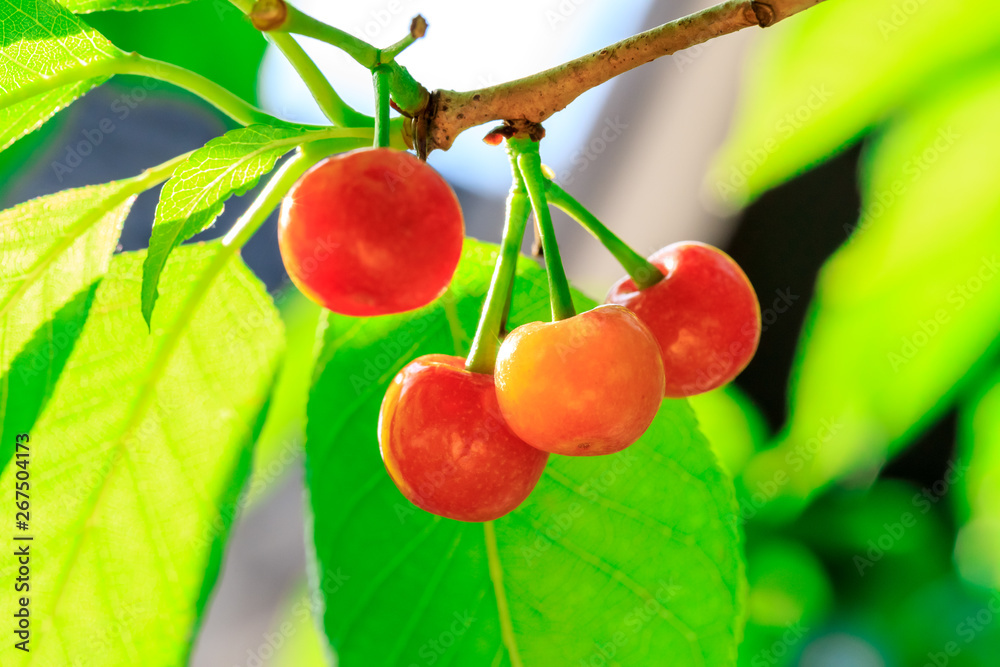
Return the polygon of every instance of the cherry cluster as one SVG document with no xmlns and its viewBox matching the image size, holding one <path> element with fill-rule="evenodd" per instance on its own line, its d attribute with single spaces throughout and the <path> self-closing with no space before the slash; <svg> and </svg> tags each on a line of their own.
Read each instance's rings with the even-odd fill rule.
<svg viewBox="0 0 1000 667">
<path fill-rule="evenodd" d="M 711 390 L 732 380 L 750 362 L 759 341 L 762 320 L 756 295 L 746 275 L 728 255 L 704 243 L 684 242 L 666 246 L 648 259 L 649 270 L 659 272 L 641 288 L 628 275 L 612 286 L 604 305 L 557 321 L 524 324 L 503 336 L 492 374 L 473 371 L 462 357 L 438 354 L 424 355 L 406 365 L 390 384 L 382 403 L 378 428 L 381 453 L 388 473 L 405 497 L 428 512 L 463 521 L 488 521 L 505 515 L 523 502 L 538 482 L 550 454 L 589 456 L 617 453 L 637 440 L 652 423 L 664 397 L 679 398 Z M 463 216 L 451 187 L 429 166 L 406 152 L 374 147 L 324 159 L 303 176 L 284 200 L 279 225 L 279 244 L 285 266 L 296 285 L 314 301 L 340 314 L 367 316 L 402 312 L 425 305 L 445 291 L 459 260 L 464 232 Z"/>
</svg>

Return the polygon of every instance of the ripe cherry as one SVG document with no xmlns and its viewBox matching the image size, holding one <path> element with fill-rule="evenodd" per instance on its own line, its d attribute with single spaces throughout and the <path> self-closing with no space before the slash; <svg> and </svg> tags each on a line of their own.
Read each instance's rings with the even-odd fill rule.
<svg viewBox="0 0 1000 667">
<path fill-rule="evenodd" d="M 568 455 L 599 455 L 620 451 L 635 441 L 650 425 L 662 401 L 664 378 L 658 348 L 651 334 L 635 315 L 620 306 L 600 306 L 592 310 L 557 322 L 526 324 L 509 333 L 500 347 L 495 374 L 500 408 L 511 429 L 527 443 L 544 451 Z"/>
<path fill-rule="evenodd" d="M 464 358 L 433 354 L 417 358 L 399 373 L 388 388 L 381 407 L 379 423 L 380 450 L 387 470 L 400 491 L 414 504 L 434 514 L 463 521 L 489 521 L 504 515 L 516 508 L 532 491 L 541 475 L 548 458 L 547 454 L 527 445 L 513 433 L 504 421 L 498 408 L 493 376 L 466 370 Z"/>
<path fill-rule="evenodd" d="M 761 315 L 758 300 L 749 279 L 733 259 L 719 249 L 698 242 L 681 242 L 664 247 L 648 259 L 664 273 L 664 279 L 640 291 L 630 277 L 621 278 L 610 290 L 606 302 L 626 306 L 647 325 L 659 344 L 665 373 L 665 395 L 669 397 L 685 397 L 708 391 L 731 381 L 745 368 L 755 353 L 761 333 Z"/>
<path fill-rule="evenodd" d="M 453 275 L 461 253 L 464 231 L 462 212 L 453 190 L 433 168 L 406 152 L 386 148 L 362 149 L 326 158 L 307 171 L 291 189 L 282 204 L 278 230 L 279 246 L 283 262 L 293 282 L 312 300 L 333 311 L 346 315 L 369 316 L 402 312 L 424 306 L 442 293 Z"/>
</svg>

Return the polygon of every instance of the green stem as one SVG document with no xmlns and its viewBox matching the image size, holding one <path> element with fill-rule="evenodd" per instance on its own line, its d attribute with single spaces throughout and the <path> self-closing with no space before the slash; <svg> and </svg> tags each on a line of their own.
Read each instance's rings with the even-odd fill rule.
<svg viewBox="0 0 1000 667">
<path fill-rule="evenodd" d="M 603 244 L 623 267 L 639 289 L 647 288 L 659 282 L 664 276 L 660 269 L 640 255 L 609 229 L 595 216 L 579 202 L 557 184 L 548 180 L 546 184 L 549 203 L 562 210 L 579 223 Z"/>
<path fill-rule="evenodd" d="M 341 126 L 358 127 L 370 126 L 374 123 L 371 117 L 359 112 L 346 103 L 338 94 L 315 63 L 289 33 L 275 31 L 264 34 L 282 53 L 303 80 L 323 114 L 335 125 Z"/>
<path fill-rule="evenodd" d="M 374 90 L 376 102 L 375 125 L 375 147 L 380 148 L 387 147 L 390 142 L 389 127 L 390 115 L 390 99 L 388 83 L 388 69 L 384 66 L 378 66 L 372 70 Z"/>
<path fill-rule="evenodd" d="M 473 372 L 493 374 L 499 344 L 499 333 L 516 270 L 517 261 L 530 210 L 523 179 L 517 165 L 517 154 L 508 146 L 512 170 L 513 180 L 507 200 L 505 222 L 501 245 L 501 252 L 496 263 L 490 286 L 465 368 Z"/>
<path fill-rule="evenodd" d="M 545 193 L 545 177 L 542 170 L 538 143 L 529 139 L 520 139 L 515 138 L 507 142 L 515 145 L 518 153 L 517 164 L 524 178 L 531 204 L 540 233 L 548 280 L 551 307 L 553 322 L 576 315 L 569 285 L 562 262 Z"/>
<path fill-rule="evenodd" d="M 222 239 L 222 245 L 235 251 L 242 247 L 254 234 L 278 205 L 289 189 L 301 176 L 306 171 L 322 157 L 321 152 L 299 151 L 286 161 L 271 178 L 258 196 Z"/>
<path fill-rule="evenodd" d="M 367 42 L 340 29 L 322 22 L 285 3 L 286 15 L 280 25 L 266 33 L 272 35 L 293 33 L 313 38 L 340 48 L 362 66 L 372 71 L 381 65 L 388 69 L 388 86 L 392 97 L 401 109 L 412 116 L 421 111 L 426 105 L 429 95 L 428 91 L 415 80 L 406 69 L 391 59 L 419 36 L 414 34 L 411 26 L 411 33 L 385 51 L 380 50 Z"/>
<path fill-rule="evenodd" d="M 133 52 L 112 59 L 96 61 L 82 66 L 61 71 L 49 77 L 27 83 L 0 97 L 0 109 L 5 108 L 62 87 L 90 79 L 123 74 L 140 75 L 172 84 L 199 96 L 242 125 L 262 124 L 289 125 L 248 103 L 220 85 L 200 75 L 173 64 L 144 57 Z"/>
<path fill-rule="evenodd" d="M 287 15 L 280 27 L 280 31 L 311 37 L 338 47 L 364 67 L 372 69 L 379 64 L 379 53 L 378 49 L 364 41 L 340 29 L 322 22 L 298 10 L 291 5 L 287 5 Z"/>
</svg>

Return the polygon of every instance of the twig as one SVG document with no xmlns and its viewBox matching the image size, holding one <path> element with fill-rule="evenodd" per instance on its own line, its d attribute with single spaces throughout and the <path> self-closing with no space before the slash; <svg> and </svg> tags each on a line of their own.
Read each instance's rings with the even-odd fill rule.
<svg viewBox="0 0 1000 667">
<path fill-rule="evenodd" d="M 423 113 L 428 133 L 428 150 L 438 149 L 447 150 L 462 131 L 490 121 L 505 120 L 515 127 L 540 123 L 566 106 L 584 92 L 642 64 L 750 26 L 767 27 L 817 4 L 823 0 L 728 0 L 723 3 L 623 40 L 600 50 L 542 72 L 517 80 L 467 92 L 436 90 Z"/>
</svg>

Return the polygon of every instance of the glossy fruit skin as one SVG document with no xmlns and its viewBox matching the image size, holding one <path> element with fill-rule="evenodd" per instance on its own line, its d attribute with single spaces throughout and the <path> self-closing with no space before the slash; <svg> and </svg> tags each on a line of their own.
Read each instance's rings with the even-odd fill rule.
<svg viewBox="0 0 1000 667">
<path fill-rule="evenodd" d="M 292 187 L 282 203 L 278 229 L 279 248 L 286 270 L 297 287 L 315 302 L 337 313 L 356 316 L 370 316 L 402 312 L 424 306 L 445 291 L 460 258 L 465 227 L 459 203 L 452 189 L 434 169 L 409 153 L 387 148 L 367 148 L 329 157 L 314 166 Z"/>
<path fill-rule="evenodd" d="M 658 348 L 651 334 L 638 318 L 625 308 L 605 305 L 557 322 L 534 322 L 518 327 L 507 335 L 499 350 L 495 374 L 500 409 L 512 430 L 529 444 L 547 452 L 576 456 L 602 455 L 617 452 L 632 444 L 650 425 L 662 402 L 664 378 Z"/>
<path fill-rule="evenodd" d="M 547 454 L 527 445 L 512 432 L 504 421 L 498 408 L 493 376 L 466 371 L 464 358 L 433 354 L 417 358 L 399 373 L 388 388 L 381 407 L 379 422 L 380 449 L 386 469 L 400 491 L 414 504 L 429 512 L 460 521 L 479 522 L 497 519 L 518 507 L 533 490 L 548 460 Z"/>
<path fill-rule="evenodd" d="M 747 366 L 756 351 L 761 332 L 761 313 L 757 297 L 748 278 L 736 262 L 721 250 L 699 242 L 681 242 L 664 247 L 648 259 L 666 275 L 659 283 L 640 291 L 629 277 L 622 278 L 611 289 L 606 301 L 628 307 L 647 325 L 659 344 L 665 372 L 665 396 L 684 397 L 702 393 L 730 382 Z"/>
</svg>

